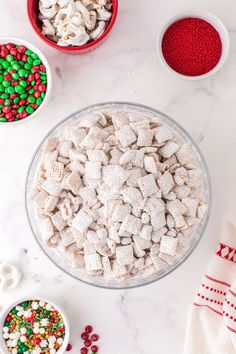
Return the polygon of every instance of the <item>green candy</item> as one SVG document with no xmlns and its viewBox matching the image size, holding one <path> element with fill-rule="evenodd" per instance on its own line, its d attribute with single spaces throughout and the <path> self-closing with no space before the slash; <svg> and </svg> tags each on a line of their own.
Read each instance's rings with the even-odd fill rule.
<svg viewBox="0 0 236 354">
<path fill-rule="evenodd" d="M 25 63 L 24 68 L 29 71 L 31 70 L 31 65 L 29 63 Z"/>
<path fill-rule="evenodd" d="M 20 70 L 20 65 L 18 64 L 14 64 L 13 63 L 12 68 L 17 71 Z"/>
<path fill-rule="evenodd" d="M 42 99 L 40 96 L 38 99 L 37 97 L 36 103 L 39 107 L 41 105 L 43 100 Z"/>
<path fill-rule="evenodd" d="M 5 90 L 4 86 L 1 84 L 0 85 L 0 92 L 4 92 Z"/>
<path fill-rule="evenodd" d="M 1 96 L 1 98 L 5 99 L 9 97 L 9 94 L 5 93 L 2 93 Z"/>
<path fill-rule="evenodd" d="M 21 94 L 20 97 L 20 99 L 26 99 L 28 97 L 27 94 L 23 93 L 25 94 Z"/>
<path fill-rule="evenodd" d="M 9 67 L 9 63 L 6 61 L 2 62 L 2 65 L 4 69 L 7 69 Z"/>
<path fill-rule="evenodd" d="M 35 89 L 33 88 L 28 91 L 28 92 L 30 95 L 34 93 L 35 91 Z"/>
<path fill-rule="evenodd" d="M 15 117 L 14 120 L 14 121 L 18 121 L 20 119 Z"/>
<path fill-rule="evenodd" d="M 41 60 L 39 59 L 37 59 L 33 61 L 33 66 L 37 66 L 41 64 Z"/>
<path fill-rule="evenodd" d="M 25 106 L 24 105 L 20 107 L 17 109 L 17 112 L 20 113 L 25 110 Z"/>
<path fill-rule="evenodd" d="M 9 53 L 6 57 L 6 59 L 9 63 L 10 62 L 15 59 L 14 58 L 11 54 L 10 54 Z"/>
<path fill-rule="evenodd" d="M 7 93 L 12 94 L 16 93 L 15 92 L 15 91 L 14 87 L 10 86 L 6 89 L 7 91 Z"/>
<path fill-rule="evenodd" d="M 2 83 L 4 79 L 3 75 L 0 75 L 0 83 Z"/>
<path fill-rule="evenodd" d="M 13 101 L 15 103 L 13 104 L 18 104 L 20 100 L 20 98 L 19 97 L 15 97 Z"/>
<path fill-rule="evenodd" d="M 19 78 L 19 77 L 18 73 L 14 73 L 13 72 L 12 77 L 14 80 L 18 80 Z"/>
<path fill-rule="evenodd" d="M 11 104 L 10 100 L 9 99 L 5 99 L 4 103 L 5 105 L 10 106 Z"/>
<path fill-rule="evenodd" d="M 32 53 L 31 56 L 32 60 L 33 58 L 34 60 L 39 58 L 37 54 L 36 53 Z"/>
<path fill-rule="evenodd" d="M 16 85 L 15 88 L 16 93 L 21 94 L 23 94 L 25 91 L 24 87 L 23 87 L 20 85 Z"/>
<path fill-rule="evenodd" d="M 7 118 L 3 117 L 0 117 L 0 122 L 7 122 Z"/>
<path fill-rule="evenodd" d="M 44 314 L 49 315 L 50 313 L 51 312 L 45 309 L 44 312 Z"/>
<path fill-rule="evenodd" d="M 32 65 L 34 61 L 31 57 L 28 57 L 27 59 L 27 63 Z"/>
<path fill-rule="evenodd" d="M 40 94 L 41 98 L 45 99 L 44 98 L 45 96 L 45 92 L 41 92 L 41 96 Z"/>
<path fill-rule="evenodd" d="M 19 83 L 19 85 L 20 85 L 24 88 L 28 87 L 27 86 L 27 82 L 25 80 L 21 80 Z"/>
<path fill-rule="evenodd" d="M 31 82 L 31 86 L 34 86 L 36 82 L 37 81 L 33 80 Z"/>
<path fill-rule="evenodd" d="M 28 48 L 25 52 L 26 55 L 28 56 L 32 54 L 33 52 L 29 49 Z"/>
<path fill-rule="evenodd" d="M 28 114 L 32 114 L 34 112 L 34 108 L 29 105 L 26 107 L 26 110 Z"/>
<path fill-rule="evenodd" d="M 29 96 L 28 99 L 29 104 L 30 103 L 34 103 L 36 100 L 37 99 L 33 96 Z"/>
<path fill-rule="evenodd" d="M 28 72 L 24 69 L 20 69 L 18 72 L 18 73 L 20 77 L 25 77 L 25 76 L 27 73 Z"/>
<path fill-rule="evenodd" d="M 10 81 L 3 80 L 3 82 L 2 83 L 5 88 L 10 86 L 11 85 Z"/>
<path fill-rule="evenodd" d="M 17 314 L 18 311 L 15 309 L 13 309 L 12 312 L 14 315 L 18 315 Z"/>
</svg>

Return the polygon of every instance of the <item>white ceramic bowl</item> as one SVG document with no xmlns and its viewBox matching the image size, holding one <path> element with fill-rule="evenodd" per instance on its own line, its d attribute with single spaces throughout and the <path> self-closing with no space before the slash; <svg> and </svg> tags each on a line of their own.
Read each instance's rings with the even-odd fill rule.
<svg viewBox="0 0 236 354">
<path fill-rule="evenodd" d="M 24 298 L 23 298 L 13 302 L 6 308 L 0 313 L 0 353 L 3 354 L 9 354 L 9 352 L 6 346 L 6 344 L 5 340 L 2 335 L 2 331 L 4 324 L 6 318 L 8 314 L 13 308 L 19 304 L 20 304 L 25 301 L 29 301 L 33 299 L 40 301 L 40 300 L 50 304 L 60 313 L 63 319 L 65 326 L 65 334 L 64 341 L 62 345 L 58 351 L 57 350 L 56 354 L 63 354 L 66 350 L 67 346 L 69 342 L 70 334 L 70 326 L 68 318 L 64 311 L 62 307 L 61 307 L 53 301 L 37 296 L 32 296 Z"/>
<path fill-rule="evenodd" d="M 24 40 L 19 38 L 13 37 L 0 37 L 0 44 L 12 43 L 18 45 L 23 45 L 37 54 L 42 62 L 46 69 L 47 77 L 47 89 L 44 100 L 37 110 L 26 118 L 16 121 L 8 123 L 1 123 L 0 126 L 10 126 L 10 127 L 23 124 L 30 121 L 40 112 L 47 102 L 49 98 L 52 88 L 52 76 L 50 66 L 44 54 L 36 47 L 27 41 Z"/>
<path fill-rule="evenodd" d="M 191 11 L 187 12 L 184 12 L 177 14 L 169 19 L 165 24 L 162 29 L 158 35 L 157 42 L 157 49 L 158 55 L 163 65 L 169 72 L 173 74 L 177 77 L 188 80 L 198 80 L 210 77 L 220 70 L 228 58 L 230 46 L 230 42 L 229 35 L 228 31 L 225 26 L 220 19 L 216 16 L 208 12 L 196 11 Z M 222 43 L 222 54 L 220 59 L 218 63 L 212 70 L 205 74 L 196 76 L 189 76 L 181 74 L 172 69 L 168 64 L 165 59 L 163 55 L 162 48 L 162 43 L 163 37 L 166 31 L 170 25 L 177 21 L 189 17 L 200 18 L 210 23 L 218 32 L 220 36 Z"/>
</svg>

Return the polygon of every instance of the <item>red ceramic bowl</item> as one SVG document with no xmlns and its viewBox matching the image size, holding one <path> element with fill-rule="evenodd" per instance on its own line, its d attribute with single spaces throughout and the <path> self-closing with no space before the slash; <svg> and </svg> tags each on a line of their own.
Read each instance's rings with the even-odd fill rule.
<svg viewBox="0 0 236 354">
<path fill-rule="evenodd" d="M 95 49 L 101 45 L 105 40 L 109 34 L 116 20 L 118 11 L 118 0 L 112 0 L 113 6 L 113 10 L 111 19 L 106 29 L 102 35 L 97 39 L 82 46 L 67 47 L 59 46 L 55 42 L 51 41 L 45 36 L 41 33 L 41 24 L 38 18 L 39 10 L 38 6 L 39 0 L 27 0 L 27 6 L 28 16 L 31 24 L 34 30 L 39 37 L 46 43 L 52 47 L 56 49 L 67 53 L 74 54 L 84 54 L 89 52 Z"/>
</svg>

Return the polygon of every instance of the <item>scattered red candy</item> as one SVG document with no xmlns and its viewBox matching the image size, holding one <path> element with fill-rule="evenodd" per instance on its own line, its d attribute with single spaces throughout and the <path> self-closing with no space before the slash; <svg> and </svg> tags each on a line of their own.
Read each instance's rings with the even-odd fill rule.
<svg viewBox="0 0 236 354">
<path fill-rule="evenodd" d="M 93 345 L 91 348 L 92 352 L 97 353 L 99 348 L 97 347 L 99 346 Z"/>
<path fill-rule="evenodd" d="M 90 347 L 92 343 L 90 339 L 88 339 L 84 341 L 85 348 L 86 347 Z"/>
<path fill-rule="evenodd" d="M 87 325 L 85 328 L 85 330 L 87 333 L 91 333 L 93 331 L 93 327 L 91 325 Z"/>
<path fill-rule="evenodd" d="M 87 332 L 83 332 L 81 335 L 81 337 L 84 341 L 85 340 L 89 338 L 89 334 Z"/>
<path fill-rule="evenodd" d="M 93 342 L 98 341 L 99 337 L 97 334 L 93 334 L 91 337 L 91 339 Z"/>
<path fill-rule="evenodd" d="M 72 349 L 72 345 L 70 344 L 68 344 L 66 350 L 66 351 L 70 351 Z"/>
<path fill-rule="evenodd" d="M 84 347 L 82 349 L 81 347 L 80 353 L 83 354 L 87 354 L 88 353 L 88 349 Z"/>
</svg>

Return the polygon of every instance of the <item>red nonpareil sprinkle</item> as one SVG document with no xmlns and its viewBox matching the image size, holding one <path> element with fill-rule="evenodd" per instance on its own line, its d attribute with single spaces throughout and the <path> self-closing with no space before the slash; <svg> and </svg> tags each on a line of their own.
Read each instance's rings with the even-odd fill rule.
<svg viewBox="0 0 236 354">
<path fill-rule="evenodd" d="M 189 17 L 175 22 L 167 29 L 163 37 L 162 44 L 162 49 L 163 55 L 167 63 L 172 69 L 181 74 L 189 76 L 197 76 L 205 74 L 212 70 L 218 63 L 222 54 L 222 44 L 219 33 L 217 31 L 211 24 L 204 20 L 199 18 L 191 18 Z"/>
</svg>

